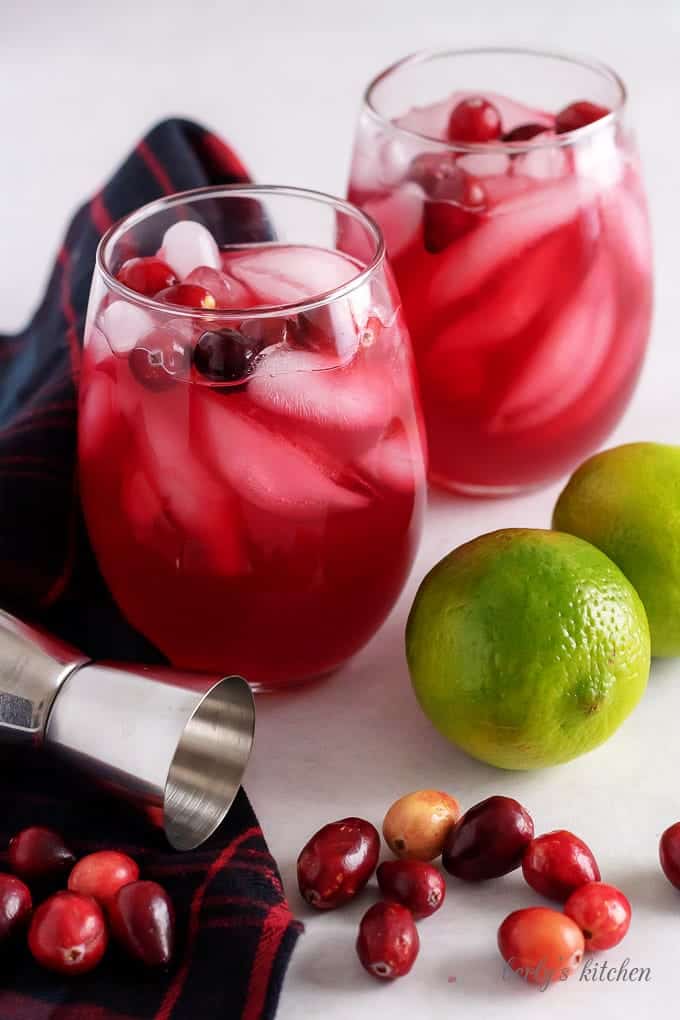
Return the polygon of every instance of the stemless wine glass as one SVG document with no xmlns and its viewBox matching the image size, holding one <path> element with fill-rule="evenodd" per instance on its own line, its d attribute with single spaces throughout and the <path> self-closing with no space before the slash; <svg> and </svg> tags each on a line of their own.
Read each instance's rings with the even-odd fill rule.
<svg viewBox="0 0 680 1020">
<path fill-rule="evenodd" d="M 348 196 L 382 226 L 414 344 L 428 435 L 431 481 L 466 494 L 504 494 L 542 484 L 566 472 L 605 438 L 624 410 L 638 376 L 649 333 L 652 293 L 649 226 L 638 160 L 628 121 L 625 87 L 617 74 L 600 64 L 555 54 L 504 49 L 416 54 L 397 63 L 378 76 L 367 89 L 357 135 Z"/>
<path fill-rule="evenodd" d="M 421 527 L 425 488 L 422 428 L 409 340 L 379 229 L 350 203 L 306 190 L 254 186 L 200 189 L 153 202 L 115 226 L 100 243 L 86 327 L 79 425 L 80 478 L 86 522 L 101 571 L 125 616 L 179 668 L 241 673 L 258 689 L 277 689 L 322 675 L 345 661 L 372 636 L 394 603 L 411 566 Z"/>
</svg>

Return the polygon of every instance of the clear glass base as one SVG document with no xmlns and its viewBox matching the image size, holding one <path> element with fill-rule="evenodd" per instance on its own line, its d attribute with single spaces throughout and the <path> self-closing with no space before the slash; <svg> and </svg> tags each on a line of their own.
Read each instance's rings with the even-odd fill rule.
<svg viewBox="0 0 680 1020">
<path fill-rule="evenodd" d="M 272 695 L 279 694 L 296 693 L 302 690 L 322 683 L 340 668 L 340 666 L 335 666 L 323 672 L 300 680 L 294 679 L 294 680 L 277 683 L 263 683 L 248 681 L 250 688 L 255 695 Z"/>
<path fill-rule="evenodd" d="M 431 472 L 429 478 L 430 484 L 436 487 L 461 496 L 472 498 L 497 498 L 510 497 L 529 493 L 539 490 L 542 486 L 538 484 L 533 484 L 510 486 L 477 485 L 457 482 Z"/>
</svg>

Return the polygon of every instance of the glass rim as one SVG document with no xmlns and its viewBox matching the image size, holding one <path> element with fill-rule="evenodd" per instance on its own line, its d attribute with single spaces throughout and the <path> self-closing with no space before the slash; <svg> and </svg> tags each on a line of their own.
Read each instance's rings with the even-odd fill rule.
<svg viewBox="0 0 680 1020">
<path fill-rule="evenodd" d="M 529 47 L 491 46 L 450 49 L 430 49 L 414 52 L 397 60 L 377 74 L 368 84 L 363 95 L 363 105 L 376 120 L 390 128 L 396 134 L 400 134 L 438 145 L 444 150 L 465 153 L 488 153 L 495 151 L 514 153 L 532 151 L 541 148 L 570 146 L 620 120 L 627 108 L 628 92 L 624 81 L 616 71 L 604 62 L 587 57 L 556 50 L 543 50 Z M 502 141 L 467 143 L 437 139 L 422 133 L 396 124 L 379 110 L 373 99 L 374 90 L 383 82 L 397 74 L 404 68 L 437 59 L 490 54 L 537 57 L 541 57 L 573 64 L 599 73 L 613 83 L 618 91 L 618 101 L 606 116 L 589 124 L 542 141 L 536 140 L 512 142 Z"/>
<path fill-rule="evenodd" d="M 353 203 L 321 191 L 278 185 L 248 184 L 211 185 L 174 193 L 144 204 L 111 226 L 101 238 L 97 247 L 95 265 L 108 288 L 127 301 L 149 310 L 160 311 L 175 318 L 183 318 L 212 320 L 228 318 L 250 319 L 294 315 L 322 307 L 348 295 L 368 281 L 385 260 L 386 250 L 382 232 L 374 219 Z M 344 284 L 304 300 L 276 305 L 260 305 L 248 308 L 193 308 L 159 302 L 154 298 L 138 293 L 117 280 L 107 265 L 107 256 L 111 247 L 119 240 L 122 234 L 156 213 L 198 198 L 241 197 L 253 197 L 259 195 L 281 195 L 325 204 L 348 214 L 363 225 L 374 244 L 373 256 L 366 266 Z"/>
</svg>

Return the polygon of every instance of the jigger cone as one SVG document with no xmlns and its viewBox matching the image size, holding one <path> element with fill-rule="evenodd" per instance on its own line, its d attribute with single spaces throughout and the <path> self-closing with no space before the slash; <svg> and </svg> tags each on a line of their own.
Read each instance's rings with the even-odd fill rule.
<svg viewBox="0 0 680 1020">
<path fill-rule="evenodd" d="M 161 824 L 170 843 L 177 850 L 191 850 L 206 840 L 224 819 L 238 790 L 252 746 L 255 714 L 252 694 L 246 681 L 237 675 L 219 679 L 157 667 L 91 662 L 70 646 L 0 611 L 0 740 L 49 746 L 118 795 L 136 803 Z"/>
</svg>

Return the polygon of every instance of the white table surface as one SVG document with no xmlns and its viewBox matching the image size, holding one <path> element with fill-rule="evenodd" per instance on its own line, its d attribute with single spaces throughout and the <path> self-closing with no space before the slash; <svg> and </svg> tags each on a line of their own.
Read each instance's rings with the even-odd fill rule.
<svg viewBox="0 0 680 1020">
<path fill-rule="evenodd" d="M 363 653 L 326 683 L 299 693 L 259 699 L 257 741 L 246 785 L 282 872 L 293 909 L 308 923 L 285 982 L 278 1020 L 373 1020 L 377 1009 L 394 1020 L 458 1017 L 532 1020 L 539 1017 L 626 1018 L 676 1015 L 680 940 L 680 898 L 664 880 L 656 862 L 660 831 L 680 817 L 680 661 L 655 665 L 647 694 L 637 711 L 607 745 L 566 767 L 531 774 L 504 773 L 472 761 L 448 745 L 421 715 L 410 690 L 402 648 L 405 618 L 418 581 L 437 559 L 464 540 L 499 526 L 547 526 L 558 486 L 529 497 L 491 503 L 432 498 L 422 546 L 409 584 L 389 620 Z M 680 149 L 677 108 L 680 97 L 680 8 L 675 0 L 514 0 L 421 0 L 380 3 L 363 0 L 261 0 L 251 3 L 110 0 L 105 4 L 47 0 L 0 0 L 0 330 L 18 329 L 36 301 L 70 210 L 100 183 L 149 123 L 173 111 L 200 119 L 231 139 L 259 180 L 343 192 L 360 90 L 375 71 L 411 49 L 446 44 L 517 43 L 591 53 L 616 66 L 630 85 L 651 201 L 657 259 L 657 301 L 653 343 L 636 397 L 612 442 L 640 439 L 680 440 L 680 355 L 677 322 Z M 610 963 L 651 968 L 649 983 L 568 981 L 543 995 L 515 980 L 505 982 L 494 942 L 497 925 L 510 910 L 538 902 L 518 875 L 472 888 L 451 881 L 444 910 L 421 924 L 422 953 L 409 979 L 379 988 L 359 967 L 353 949 L 356 925 L 371 895 L 340 912 L 311 917 L 299 899 L 293 875 L 297 853 L 310 834 L 328 820 L 357 813 L 379 824 L 387 806 L 403 792 L 428 786 L 446 788 L 469 805 L 495 792 L 517 796 L 533 813 L 538 831 L 567 826 L 592 844 L 606 879 L 624 888 L 633 903 L 634 922 L 625 944 L 605 954 Z"/>
</svg>

